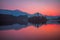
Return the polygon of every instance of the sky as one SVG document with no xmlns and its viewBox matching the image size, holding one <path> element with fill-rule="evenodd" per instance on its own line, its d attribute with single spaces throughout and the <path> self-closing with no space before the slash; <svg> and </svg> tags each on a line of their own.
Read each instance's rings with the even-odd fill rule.
<svg viewBox="0 0 60 40">
<path fill-rule="evenodd" d="M 38 12 L 44 15 L 53 16 L 59 16 L 60 14 L 60 10 L 59 12 L 60 8 L 59 9 L 60 4 L 59 6 L 60 0 L 0 0 L 0 9 L 4 9 L 13 10 L 17 10 L 15 9 L 20 10 L 22 10 L 20 11 L 26 12 L 30 14 L 34 14 L 34 13 Z M 2 37 L 6 38 L 4 37 L 8 38 L 13 37 L 14 38 L 18 38 L 23 37 L 21 38 L 25 37 L 23 38 L 27 37 L 25 38 L 30 37 L 28 38 L 32 37 L 31 38 L 33 37 L 34 38 L 38 37 L 36 38 L 41 37 L 45 37 L 43 38 L 48 37 L 55 37 L 60 34 L 58 33 L 59 31 L 60 23 L 59 25 L 53 24 L 55 25 L 51 24 L 47 24 L 49 25 L 44 25 L 38 28 L 34 27 L 35 26 L 30 26 L 26 28 L 24 28 L 20 30 L 6 30 L 0 31 L 0 37 L 4 38 Z M 2 34 L 2 35 L 1 36 L 1 34 Z"/>
<path fill-rule="evenodd" d="M 60 0 L 0 0 L 0 6 L 1 4 L 0 9 L 5 9 L 14 10 L 18 9 L 16 10 L 22 10 L 20 11 L 26 12 L 30 14 L 34 14 L 34 13 L 38 12 L 44 15 L 55 16 L 60 15 L 60 10 L 59 12 L 60 8 L 59 9 L 60 4 L 59 6 Z"/>
</svg>

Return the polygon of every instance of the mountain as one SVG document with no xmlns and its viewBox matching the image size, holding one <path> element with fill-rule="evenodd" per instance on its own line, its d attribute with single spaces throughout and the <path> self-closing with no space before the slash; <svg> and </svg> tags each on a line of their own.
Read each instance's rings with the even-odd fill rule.
<svg viewBox="0 0 60 40">
<path fill-rule="evenodd" d="M 0 14 L 7 14 L 15 16 L 26 15 L 28 15 L 28 13 L 18 10 L 12 10 L 0 9 Z"/>
</svg>

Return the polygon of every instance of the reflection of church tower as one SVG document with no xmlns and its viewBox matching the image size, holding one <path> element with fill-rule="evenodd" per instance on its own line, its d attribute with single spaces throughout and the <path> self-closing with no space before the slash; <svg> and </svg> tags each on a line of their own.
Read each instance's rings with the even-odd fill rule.
<svg viewBox="0 0 60 40">
<path fill-rule="evenodd" d="M 32 15 L 33 16 L 28 19 L 31 24 L 33 24 L 38 27 L 40 23 L 41 24 L 42 24 L 46 22 L 47 20 L 45 16 L 37 12 L 36 14 Z"/>
</svg>

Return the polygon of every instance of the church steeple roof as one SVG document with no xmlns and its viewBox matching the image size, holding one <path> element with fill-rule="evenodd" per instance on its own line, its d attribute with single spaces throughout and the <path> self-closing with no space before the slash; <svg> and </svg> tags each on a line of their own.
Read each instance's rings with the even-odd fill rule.
<svg viewBox="0 0 60 40">
<path fill-rule="evenodd" d="M 41 13 L 37 12 L 33 15 L 36 16 L 43 16 Z"/>
</svg>

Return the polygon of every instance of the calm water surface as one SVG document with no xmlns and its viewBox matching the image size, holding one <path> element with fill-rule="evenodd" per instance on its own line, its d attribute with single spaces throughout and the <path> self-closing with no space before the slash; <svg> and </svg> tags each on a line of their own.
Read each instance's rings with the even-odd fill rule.
<svg viewBox="0 0 60 40">
<path fill-rule="evenodd" d="M 60 28 L 60 24 L 44 24 L 38 27 L 38 28 L 32 25 L 28 26 L 22 28 L 22 27 L 19 29 L 14 28 L 16 29 L 9 29 L 8 31 L 8 27 L 6 31 L 6 29 L 2 30 L 0 30 L 0 38 L 7 39 L 42 39 L 46 38 L 44 39 L 48 38 L 52 39 L 50 38 L 58 38 L 60 31 L 59 32 Z M 15 25 L 15 26 L 19 27 L 16 25 Z M 0 29 L 1 29 L 1 28 L 0 27 Z"/>
</svg>

